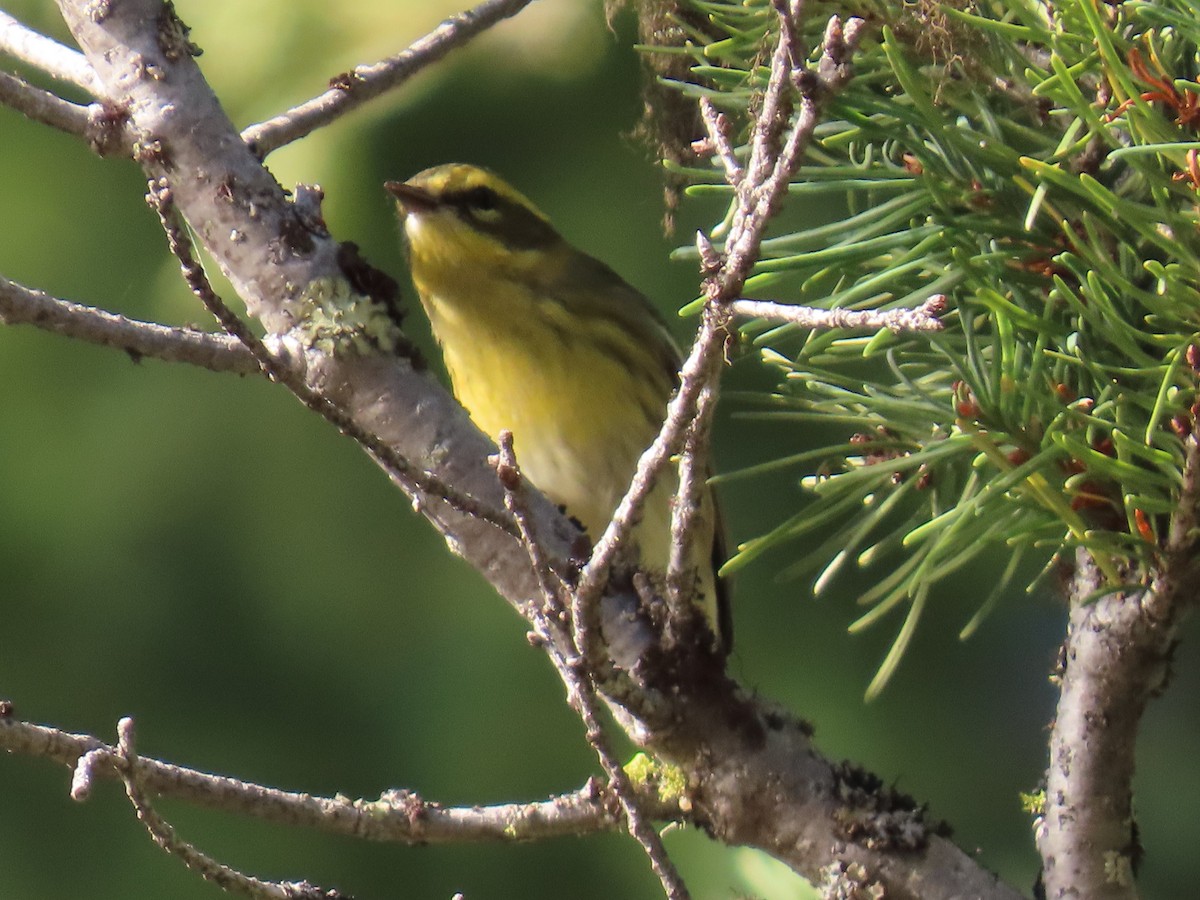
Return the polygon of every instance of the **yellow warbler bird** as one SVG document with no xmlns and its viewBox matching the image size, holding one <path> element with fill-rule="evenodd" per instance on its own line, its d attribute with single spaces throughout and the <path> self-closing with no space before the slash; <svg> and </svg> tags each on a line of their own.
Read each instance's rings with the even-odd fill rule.
<svg viewBox="0 0 1200 900">
<path fill-rule="evenodd" d="M 442 352 L 455 394 L 480 429 L 494 439 L 504 429 L 512 430 L 517 461 L 534 484 L 583 526 L 594 541 L 600 536 L 629 485 L 639 457 L 658 433 L 681 361 L 676 345 L 645 297 L 601 262 L 569 245 L 531 202 L 491 172 L 466 164 L 448 164 L 425 170 L 405 182 L 389 182 L 384 186 L 397 200 L 407 241 L 413 281 Z M 705 490 L 696 537 L 697 598 L 724 652 L 733 638 L 727 598 L 714 572 L 721 555 L 720 529 L 710 491 Z M 644 516 L 632 534 L 644 571 L 665 573 L 670 551 L 670 510 L 678 479 L 665 474 L 646 501 Z"/>
</svg>

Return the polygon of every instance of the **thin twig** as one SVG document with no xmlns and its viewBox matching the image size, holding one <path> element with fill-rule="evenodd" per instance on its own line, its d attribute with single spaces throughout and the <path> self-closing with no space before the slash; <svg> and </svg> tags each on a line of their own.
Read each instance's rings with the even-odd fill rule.
<svg viewBox="0 0 1200 900">
<path fill-rule="evenodd" d="M 90 120 L 89 107 L 68 101 L 47 90 L 32 85 L 17 76 L 0 71 L 0 102 L 20 112 L 34 120 L 70 134 L 84 135 Z"/>
<path fill-rule="evenodd" d="M 584 724 L 586 738 L 595 753 L 608 780 L 609 789 L 615 797 L 623 814 L 627 831 L 643 849 L 661 885 L 668 900 L 688 900 L 690 894 L 667 852 L 660 835 L 653 826 L 651 816 L 613 749 L 601 722 L 600 700 L 590 674 L 585 665 L 573 665 L 559 653 L 551 651 L 550 657 L 568 689 L 568 701 Z M 586 647 L 581 647 L 576 643 L 576 657 L 585 659 Z M 581 638 L 576 627 L 573 637 L 577 643 Z"/>
<path fill-rule="evenodd" d="M 848 82 L 851 73 L 849 58 L 862 35 L 863 21 L 851 18 L 843 26 L 839 18 L 832 17 L 826 29 L 821 57 L 815 74 L 802 65 L 804 54 L 793 43 L 798 29 L 782 28 L 774 57 L 776 66 L 795 59 L 798 68 L 780 73 L 773 69 L 760 115 L 756 119 L 751 138 L 751 155 L 740 182 L 732 183 L 739 200 L 725 247 L 726 260 L 720 271 L 707 279 L 706 296 L 721 303 L 736 300 L 759 254 L 767 222 L 774 216 L 787 193 L 787 185 L 796 170 L 816 128 L 824 101 Z M 791 111 L 786 92 L 794 85 L 800 92 L 800 112 L 780 148 L 788 118 L 783 110 Z M 727 181 L 737 174 L 727 170 Z"/>
<path fill-rule="evenodd" d="M 85 105 L 70 102 L 49 91 L 31 84 L 12 74 L 0 72 L 0 104 L 6 105 L 37 121 L 64 132 L 84 138 L 92 149 L 102 156 L 119 154 L 129 156 L 132 150 L 132 138 L 125 126 L 125 115 L 118 110 L 111 109 L 98 102 Z"/>
<path fill-rule="evenodd" d="M 262 159 L 275 150 L 312 132 L 379 95 L 400 85 L 417 72 L 497 23 L 520 12 L 532 0 L 486 0 L 475 7 L 447 19 L 432 31 L 395 56 L 376 64 L 360 66 L 333 79 L 328 91 L 276 117 L 249 127 L 242 132 L 242 138 Z"/>
<path fill-rule="evenodd" d="M 136 774 L 137 755 L 135 745 L 133 719 L 126 717 L 118 722 L 118 741 L 116 757 L 123 762 L 121 778 L 125 785 L 127 795 L 139 818 L 155 843 L 169 854 L 181 860 L 188 869 L 228 891 L 241 894 L 259 900 L 338 900 L 342 895 L 335 891 L 326 891 L 307 884 L 289 884 L 269 882 L 244 874 L 199 851 L 195 846 L 181 839 L 172 825 L 162 818 L 145 794 Z"/>
<path fill-rule="evenodd" d="M 692 550 L 695 530 L 700 521 L 708 468 L 706 460 L 717 392 L 707 384 L 698 395 L 695 415 L 685 437 L 678 468 L 679 484 L 672 510 L 671 525 L 671 549 L 666 578 L 667 598 L 674 611 L 673 619 L 679 618 L 696 592 L 696 567 Z"/>
<path fill-rule="evenodd" d="M 55 78 L 76 85 L 96 97 L 102 96 L 100 85 L 94 71 L 82 53 L 67 47 L 29 28 L 7 13 L 0 11 L 0 52 L 23 62 Z"/>
<path fill-rule="evenodd" d="M 765 229 L 786 191 L 788 180 L 799 164 L 800 157 L 817 124 L 818 91 L 810 89 L 805 96 L 807 114 L 801 115 L 787 144 L 788 153 L 775 157 L 773 151 L 788 120 L 786 92 L 793 83 L 790 61 L 804 59 L 798 49 L 787 45 L 795 36 L 795 28 L 782 29 L 766 95 L 754 129 L 750 161 L 744 170 L 732 163 L 726 178 L 741 177 L 734 185 L 739 204 L 721 265 L 705 279 L 706 313 L 680 373 L 680 388 L 672 399 L 659 435 L 641 457 L 630 487 L 598 542 L 581 576 L 577 594 L 581 603 L 593 603 L 606 583 L 611 563 L 638 517 L 644 501 L 672 455 L 678 451 L 702 389 L 714 383 L 722 357 L 723 342 L 732 314 L 727 303 L 738 296 L 757 257 Z M 841 87 L 850 76 L 846 60 L 861 34 L 861 20 L 850 19 L 844 34 L 839 20 L 834 18 L 827 29 L 825 55 L 839 60 L 828 79 L 818 79 L 825 95 Z M 714 146 L 719 147 L 724 138 L 719 128 L 709 135 Z M 701 256 L 715 263 L 718 257 L 702 245 Z"/>
<path fill-rule="evenodd" d="M 121 109 L 97 102 L 84 105 L 72 102 L 11 73 L 0 71 L 0 103 L 16 110 L 34 120 L 64 132 L 84 138 L 92 149 L 100 155 L 131 155 L 133 143 L 132 137 L 125 127 L 127 117 Z M 82 87 L 95 95 L 97 91 L 94 74 L 82 55 L 25 27 L 0 11 L 0 48 L 59 77 L 67 77 L 49 67 L 63 66 L 73 82 L 81 78 L 89 82 Z"/>
<path fill-rule="evenodd" d="M 730 180 L 734 182 L 741 182 L 743 174 L 741 165 L 737 158 L 735 149 L 732 124 L 727 116 L 718 111 L 709 97 L 701 96 L 699 103 L 702 119 L 705 124 L 708 135 L 708 144 L 720 159 Z"/>
<path fill-rule="evenodd" d="M 743 176 L 732 185 L 740 195 L 739 212 L 743 217 L 752 213 L 756 206 L 750 199 L 767 184 L 771 172 L 778 167 L 779 138 L 789 123 L 792 107 L 790 91 L 793 71 L 803 66 L 803 56 L 798 45 L 797 32 L 785 0 L 772 0 L 779 24 L 779 34 L 772 56 L 767 85 L 762 95 L 759 108 L 755 116 L 749 156 Z M 732 230 L 738 230 L 736 218 Z"/>
<path fill-rule="evenodd" d="M 714 337 L 723 326 L 723 318 L 715 315 L 705 317 L 698 334 L 680 371 L 680 387 L 669 403 L 663 425 L 655 439 L 640 458 L 629 488 L 616 509 L 607 527 L 594 546 L 593 552 L 581 575 L 576 593 L 580 604 L 594 604 L 606 584 L 611 566 L 634 524 L 638 521 L 645 501 L 662 471 L 680 447 L 699 393 L 707 379 L 701 376 L 719 361 L 722 342 Z"/>
<path fill-rule="evenodd" d="M 225 334 L 206 332 L 195 328 L 173 327 L 133 319 L 96 308 L 58 298 L 27 288 L 0 276 L 0 322 L 9 325 L 27 324 L 62 335 L 91 343 L 123 350 L 135 359 L 152 358 L 170 362 L 183 362 L 214 371 L 242 374 L 259 374 L 260 367 L 252 355 L 237 339 Z"/>
<path fill-rule="evenodd" d="M 628 831 L 643 848 L 669 899 L 685 900 L 689 895 L 661 840 L 603 730 L 600 717 L 600 704 L 587 660 L 591 657 L 592 644 L 598 647 L 592 613 L 579 608 L 577 598 L 571 597 L 570 636 L 574 654 L 563 653 L 563 641 L 554 639 L 552 632 L 562 632 L 565 609 L 563 600 L 568 588 L 553 570 L 533 531 L 522 502 L 523 479 L 515 457 L 512 431 L 502 431 L 498 438 L 497 472 L 505 491 L 507 509 L 513 514 L 545 600 L 542 610 L 530 610 L 536 629 L 545 638 L 549 654 L 567 689 L 568 701 L 584 724 L 588 743 L 593 748 L 608 778 L 610 788 L 620 805 Z"/>
<path fill-rule="evenodd" d="M 781 24 L 769 80 L 753 124 L 748 163 L 739 165 L 727 122 L 709 102 L 700 105 L 710 144 L 724 165 L 727 182 L 734 188 L 737 204 L 724 254 L 716 249 L 707 237 L 698 236 L 706 302 L 702 323 L 689 358 L 705 362 L 682 374 L 679 396 L 691 395 L 687 411 L 694 411 L 680 462 L 680 477 L 672 520 L 672 555 L 668 578 L 669 592 L 677 609 L 686 586 L 686 571 L 690 563 L 692 523 L 700 492 L 699 477 L 708 436 L 708 424 L 716 397 L 723 336 L 727 335 L 735 303 L 758 256 L 767 225 L 779 207 L 818 122 L 821 101 L 848 80 L 850 74 L 846 59 L 857 43 L 861 22 L 851 19 L 846 34 L 836 16 L 827 27 L 817 76 L 811 76 L 804 64 L 805 56 L 798 43 L 801 0 L 772 0 Z M 801 113 L 790 127 L 793 88 L 801 93 Z M 825 65 L 828 59 L 838 59 L 838 65 Z"/>
<path fill-rule="evenodd" d="M 569 589 L 555 569 L 545 549 L 537 537 L 524 496 L 525 483 L 516 459 L 513 447 L 513 433 L 504 429 L 497 438 L 498 454 L 496 461 L 497 474 L 505 493 L 505 507 L 512 516 L 518 530 L 521 542 L 529 557 L 548 615 L 559 618 L 556 629 L 560 637 L 566 637 L 569 629 L 565 620 L 569 602 Z M 531 611 L 536 626 L 542 617 Z M 552 634 L 544 633 L 543 638 L 552 642 Z"/>
<path fill-rule="evenodd" d="M 453 807 L 425 799 L 410 791 L 390 791 L 375 801 L 285 791 L 139 756 L 132 766 L 144 791 L 211 809 L 283 825 L 313 828 L 325 833 L 360 837 L 379 842 L 439 844 L 473 842 L 506 843 L 617 830 L 621 825 L 609 810 L 609 797 L 591 781 L 580 789 L 542 801 L 481 806 Z M 79 801 L 86 799 L 96 778 L 119 779 L 124 765 L 113 747 L 90 735 L 77 734 L 0 715 L 0 748 L 9 753 L 45 758 L 63 765 L 73 771 L 72 796 Z M 678 809 L 661 803 L 652 809 L 662 819 L 678 815 Z M 642 803 L 654 804 L 657 796 L 649 790 Z"/>
<path fill-rule="evenodd" d="M 938 317 L 946 309 L 946 295 L 934 294 L 918 308 L 874 309 L 870 310 L 830 309 L 783 304 L 771 301 L 740 299 L 730 302 L 730 308 L 739 315 L 786 322 L 810 329 L 861 329 L 876 330 L 885 328 L 895 332 L 932 332 L 942 330 L 944 326 Z"/>
<path fill-rule="evenodd" d="M 517 530 L 509 515 L 456 490 L 435 476 L 418 468 L 377 437 L 362 428 L 327 398 L 311 390 L 295 370 L 270 351 L 240 318 L 230 310 L 212 288 L 201 265 L 196 261 L 165 176 L 151 181 L 147 199 L 158 214 L 172 253 L 179 260 L 184 279 L 194 294 L 214 316 L 225 331 L 244 345 L 267 376 L 288 388 L 306 407 L 320 415 L 357 443 L 410 495 L 419 492 L 439 498 L 461 513 L 479 518 L 516 537 Z"/>
<path fill-rule="evenodd" d="M 633 785 L 612 748 L 600 722 L 600 706 L 595 689 L 589 680 L 575 669 L 559 666 L 559 672 L 573 681 L 574 706 L 585 727 L 588 742 L 593 748 L 608 778 L 610 788 L 617 798 L 624 816 L 627 831 L 643 848 L 668 900 L 688 900 L 690 895 L 678 871 L 668 855 L 662 840 Z"/>
</svg>

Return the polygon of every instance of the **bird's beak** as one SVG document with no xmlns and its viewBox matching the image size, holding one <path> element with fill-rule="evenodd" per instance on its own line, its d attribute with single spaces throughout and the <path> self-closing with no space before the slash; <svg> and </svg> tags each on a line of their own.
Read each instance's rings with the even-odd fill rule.
<svg viewBox="0 0 1200 900">
<path fill-rule="evenodd" d="M 394 196 L 405 214 L 411 214 L 431 211 L 437 208 L 438 204 L 437 198 L 423 188 L 417 187 L 406 182 L 389 181 L 384 184 L 385 189 Z"/>
</svg>

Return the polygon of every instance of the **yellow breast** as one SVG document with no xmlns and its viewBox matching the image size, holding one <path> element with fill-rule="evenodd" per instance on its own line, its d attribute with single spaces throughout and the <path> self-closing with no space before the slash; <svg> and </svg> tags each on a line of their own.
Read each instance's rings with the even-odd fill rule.
<svg viewBox="0 0 1200 900">
<path fill-rule="evenodd" d="M 480 429 L 494 438 L 505 428 L 513 432 L 516 457 L 526 475 L 553 501 L 561 505 L 596 538 L 603 529 L 629 483 L 640 454 L 654 438 L 666 408 L 669 390 L 629 360 L 596 350 L 596 335 L 578 334 L 579 323 L 560 322 L 552 302 L 529 297 L 503 304 L 506 316 L 490 316 L 440 300 L 436 294 L 422 295 L 451 379 L 454 392 Z"/>
</svg>

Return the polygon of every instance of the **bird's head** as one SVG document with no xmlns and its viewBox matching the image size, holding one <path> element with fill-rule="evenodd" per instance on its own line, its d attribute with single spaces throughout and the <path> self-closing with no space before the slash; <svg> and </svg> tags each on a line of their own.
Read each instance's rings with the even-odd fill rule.
<svg viewBox="0 0 1200 900">
<path fill-rule="evenodd" d="M 529 259 L 556 247 L 563 242 L 545 215 L 524 196 L 490 171 L 473 165 L 455 163 L 429 168 L 403 182 L 385 182 L 385 189 L 396 198 L 414 266 L 435 268 L 467 260 L 476 266 L 503 265 L 520 267 L 522 258 Z"/>
</svg>

